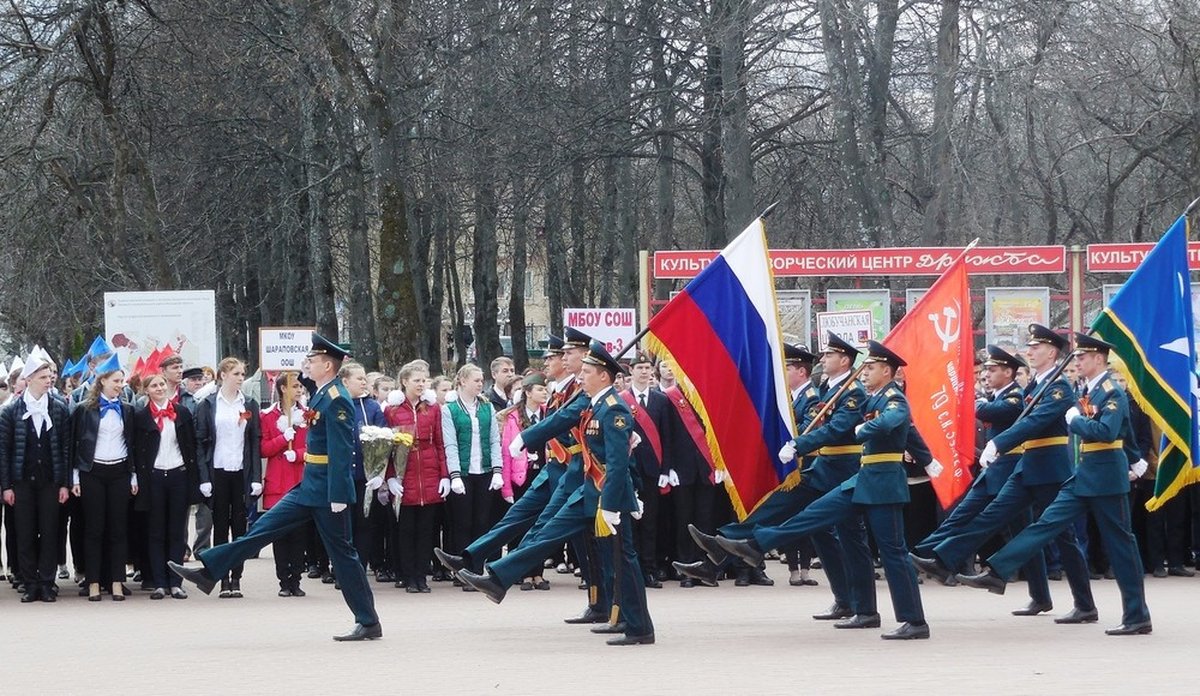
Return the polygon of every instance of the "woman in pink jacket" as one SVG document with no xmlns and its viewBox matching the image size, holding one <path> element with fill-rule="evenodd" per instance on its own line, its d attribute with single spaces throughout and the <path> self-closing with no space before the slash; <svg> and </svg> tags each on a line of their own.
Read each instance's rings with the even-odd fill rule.
<svg viewBox="0 0 1200 696">
<path fill-rule="evenodd" d="M 307 421 L 305 417 L 306 390 L 293 372 L 285 372 L 275 381 L 276 402 L 261 412 L 261 454 L 267 461 L 264 476 L 263 507 L 270 508 L 302 480 L 306 447 Z M 303 525 L 272 543 L 280 597 L 302 597 L 306 594 L 300 587 L 300 577 L 305 568 L 304 560 L 308 526 Z"/>
<path fill-rule="evenodd" d="M 545 405 L 549 397 L 549 392 L 544 375 L 539 372 L 525 376 L 522 382 L 522 396 L 516 404 L 497 415 L 502 421 L 501 450 L 503 483 L 501 490 L 503 499 L 509 506 L 522 496 L 539 473 L 545 462 L 544 452 L 522 450 L 516 458 L 509 453 L 509 445 L 520 432 L 545 416 Z M 520 590 L 548 590 L 551 584 L 542 577 L 542 564 L 539 563 L 522 582 Z"/>
</svg>

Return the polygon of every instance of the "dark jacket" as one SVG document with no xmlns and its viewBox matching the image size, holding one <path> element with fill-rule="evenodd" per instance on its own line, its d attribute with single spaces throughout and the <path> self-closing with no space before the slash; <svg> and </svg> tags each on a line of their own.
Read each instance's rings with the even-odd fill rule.
<svg viewBox="0 0 1200 696">
<path fill-rule="evenodd" d="M 672 443 L 668 441 L 671 434 L 669 424 L 676 416 L 672 414 L 674 408 L 666 396 L 656 388 L 647 391 L 645 411 L 651 423 L 657 431 L 664 459 L 670 460 L 671 453 L 669 447 Z M 642 439 L 642 443 L 632 451 L 637 473 L 634 481 L 640 484 L 637 478 L 652 478 L 656 480 L 654 486 L 657 487 L 657 477 L 667 472 L 662 463 L 656 456 L 649 438 L 638 419 L 638 409 L 642 408 L 635 395 L 635 406 L 629 406 L 634 416 L 634 429 Z M 625 392 L 632 394 L 632 389 Z"/>
<path fill-rule="evenodd" d="M 147 405 L 136 407 L 134 415 L 133 454 L 135 470 L 139 481 L 139 493 L 135 499 L 135 510 L 149 510 L 149 481 L 160 446 L 161 434 Z M 192 415 L 188 409 L 177 404 L 175 408 L 176 416 L 174 423 L 177 441 L 187 476 L 188 504 L 196 504 L 203 501 L 199 491 L 199 474 L 197 460 L 195 425 Z"/>
<path fill-rule="evenodd" d="M 217 392 L 209 395 L 198 403 L 195 415 L 196 447 L 199 481 L 203 483 L 212 481 L 215 443 L 215 420 Z M 243 460 L 244 494 L 248 508 L 252 505 L 251 482 L 262 483 L 262 471 L 260 451 L 261 441 L 260 407 L 257 401 L 249 397 L 244 397 L 244 409 L 251 414 L 244 429 Z"/>
<path fill-rule="evenodd" d="M 672 392 L 672 396 L 663 395 L 667 400 L 667 412 L 663 429 L 664 471 L 675 470 L 681 486 L 696 485 L 712 485 L 712 470 L 706 457 L 688 431 L 680 414 L 680 409 L 684 409 L 694 414 L 701 427 L 706 427 L 689 403 L 677 392 Z M 680 399 L 679 403 L 672 403 L 671 399 Z"/>
<path fill-rule="evenodd" d="M 368 395 L 352 399 L 357 425 L 356 435 L 364 425 L 383 427 L 388 427 L 388 422 L 379 403 Z M 356 440 L 353 467 L 353 477 L 358 484 L 366 481 L 363 460 L 363 453 L 361 445 Z"/>
<path fill-rule="evenodd" d="M 0 490 L 9 490 L 14 482 L 23 481 L 28 430 L 23 417 L 26 411 L 24 400 L 18 397 L 0 411 Z M 65 403 L 51 396 L 47 401 L 51 427 L 48 432 L 54 482 L 60 487 L 69 486 L 70 434 L 70 417 Z"/>
<path fill-rule="evenodd" d="M 93 467 L 100 412 L 98 404 L 88 407 L 85 402 L 80 402 L 71 413 L 70 419 L 71 427 L 71 441 L 72 455 L 69 465 L 83 472 L 90 472 Z M 124 436 L 128 457 L 124 466 L 130 474 L 134 473 L 133 456 L 133 423 L 134 407 L 131 403 L 122 401 L 122 416 L 124 423 Z"/>
</svg>

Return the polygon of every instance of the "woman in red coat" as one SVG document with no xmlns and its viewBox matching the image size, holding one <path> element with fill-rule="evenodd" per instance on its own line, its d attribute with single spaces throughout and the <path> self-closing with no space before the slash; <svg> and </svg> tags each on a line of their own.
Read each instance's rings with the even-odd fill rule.
<svg viewBox="0 0 1200 696">
<path fill-rule="evenodd" d="M 443 442 L 440 405 L 423 400 L 429 377 L 428 369 L 423 361 L 413 361 L 402 367 L 398 376 L 398 388 L 392 392 L 385 415 L 390 426 L 413 435 L 414 441 L 408 454 L 407 465 L 402 477 L 398 477 L 394 465 L 388 471 L 388 486 L 392 495 L 400 497 L 401 509 L 398 530 L 398 552 L 397 587 L 404 583 L 408 593 L 430 593 L 426 575 L 432 557 L 436 516 L 451 488 Z"/>
<path fill-rule="evenodd" d="M 276 402 L 261 412 L 261 455 L 268 460 L 264 476 L 263 506 L 268 510 L 302 480 L 306 447 L 307 422 L 305 416 L 306 391 L 293 372 L 286 372 L 277 379 L 275 385 Z M 303 596 L 307 594 L 300 588 L 300 580 L 304 567 L 304 557 L 308 526 L 302 525 L 273 543 L 276 571 L 280 586 L 279 597 Z"/>
</svg>

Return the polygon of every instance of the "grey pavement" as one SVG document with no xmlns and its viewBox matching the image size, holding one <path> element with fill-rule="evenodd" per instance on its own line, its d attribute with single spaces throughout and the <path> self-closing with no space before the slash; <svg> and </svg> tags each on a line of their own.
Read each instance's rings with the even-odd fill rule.
<svg viewBox="0 0 1200 696">
<path fill-rule="evenodd" d="M 124 602 L 89 603 L 68 590 L 58 603 L 23 605 L 7 586 L 0 590 L 0 693 L 107 694 L 170 693 L 456 694 L 616 694 L 1004 693 L 1159 693 L 1190 688 L 1195 676 L 1187 672 L 1200 632 L 1200 578 L 1146 579 L 1155 631 L 1150 637 L 1105 637 L 1103 629 L 1119 623 L 1119 597 L 1113 580 L 1093 582 L 1101 623 L 1060 627 L 1051 620 L 1071 607 L 1066 582 L 1051 582 L 1056 608 L 1051 615 L 1021 619 L 1008 613 L 1026 601 L 1023 584 L 1012 584 L 1006 597 L 964 587 L 947 588 L 925 580 L 921 592 L 932 631 L 931 640 L 898 643 L 880 640 L 880 630 L 838 630 L 808 617 L 831 603 L 823 575 L 820 587 L 789 587 L 785 568 L 771 561 L 767 569 L 778 583 L 773 587 L 679 588 L 676 583 L 648 593 L 658 644 L 619 648 L 604 645 L 604 638 L 560 620 L 584 608 L 585 595 L 570 577 L 547 571 L 554 588 L 548 592 L 511 591 L 502 606 L 444 583 L 432 583 L 432 594 L 410 595 L 389 585 L 372 583 L 386 634 L 383 640 L 359 644 L 335 644 L 329 637 L 350 628 L 351 616 L 333 587 L 305 579 L 306 598 L 277 598 L 272 561 L 265 557 L 248 562 L 241 601 L 205 596 L 191 588 L 190 599 L 152 601 L 140 591 Z M 885 630 L 895 627 L 883 581 L 877 583 Z"/>
</svg>

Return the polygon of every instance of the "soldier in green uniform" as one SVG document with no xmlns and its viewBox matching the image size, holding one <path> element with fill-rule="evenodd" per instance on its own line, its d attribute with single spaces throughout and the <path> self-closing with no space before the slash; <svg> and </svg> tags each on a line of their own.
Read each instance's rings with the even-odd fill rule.
<svg viewBox="0 0 1200 696">
<path fill-rule="evenodd" d="M 1107 367 L 1108 354 L 1112 346 L 1096 338 L 1076 333 L 1076 352 L 1080 376 L 1087 381 L 1078 394 L 1079 402 L 1067 411 L 1064 418 L 1071 433 L 1080 439 L 1078 463 L 1073 476 L 1064 483 L 1053 502 L 1047 507 L 1038 520 L 988 559 L 989 570 L 983 574 L 957 576 L 961 583 L 1003 595 L 1007 578 L 1078 518 L 1088 512 L 1095 519 L 1121 594 L 1123 609 L 1121 625 L 1106 631 L 1108 635 L 1148 634 L 1152 631 L 1151 618 L 1144 598 L 1143 569 L 1137 545 L 1130 526 L 1129 489 L 1130 460 L 1124 448 L 1132 439 L 1127 396 L 1111 377 Z"/>
<path fill-rule="evenodd" d="M 350 535 L 351 516 L 345 510 L 357 500 L 352 471 L 357 427 L 348 391 L 336 376 L 348 352 L 313 332 L 309 376 L 318 388 L 310 400 L 305 467 L 302 481 L 256 522 L 248 534 L 230 543 L 219 545 L 198 554 L 202 567 L 186 567 L 169 562 L 172 570 L 208 595 L 213 589 L 217 578 L 224 577 L 231 567 L 252 557 L 262 548 L 307 522 L 313 520 L 329 555 L 345 601 L 353 613 L 356 623 L 349 633 L 333 637 L 337 641 L 357 641 L 381 638 L 382 630 L 364 569 L 360 562 Z"/>
<path fill-rule="evenodd" d="M 779 526 L 757 528 L 749 540 L 717 539 L 724 550 L 754 565 L 762 559 L 764 549 L 783 547 L 814 531 L 861 515 L 867 519 L 878 547 L 899 628 L 881 635 L 886 640 L 926 639 L 931 635 L 924 616 L 915 572 L 908 561 L 903 524 L 903 505 L 909 501 L 904 454 L 909 449 L 925 447 L 912 427 L 909 406 L 903 392 L 893 380 L 896 369 L 906 364 L 901 358 L 878 342 L 870 341 L 862 379 L 869 393 L 864 409 L 866 420 L 854 428 L 854 437 L 863 447 L 861 467 L 857 473 L 813 503 L 803 512 Z M 869 561 L 866 567 L 848 567 L 859 613 L 835 626 L 841 628 L 880 627 L 880 617 L 875 610 L 873 574 Z"/>
</svg>

